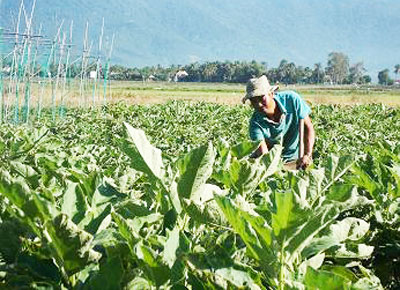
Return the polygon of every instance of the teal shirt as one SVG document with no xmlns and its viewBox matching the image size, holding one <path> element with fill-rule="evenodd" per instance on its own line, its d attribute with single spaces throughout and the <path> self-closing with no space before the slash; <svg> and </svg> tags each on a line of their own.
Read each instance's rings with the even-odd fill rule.
<svg viewBox="0 0 400 290">
<path fill-rule="evenodd" d="M 311 113 L 311 109 L 300 96 L 300 95 L 293 91 L 276 92 L 274 98 L 282 113 L 280 122 L 275 122 L 269 119 L 263 114 L 257 111 L 254 112 L 250 120 L 250 126 L 249 128 L 250 138 L 255 141 L 260 141 L 266 139 L 271 144 L 283 144 L 283 150 L 282 155 L 284 162 L 298 159 L 299 141 L 299 119 L 304 119 Z"/>
</svg>

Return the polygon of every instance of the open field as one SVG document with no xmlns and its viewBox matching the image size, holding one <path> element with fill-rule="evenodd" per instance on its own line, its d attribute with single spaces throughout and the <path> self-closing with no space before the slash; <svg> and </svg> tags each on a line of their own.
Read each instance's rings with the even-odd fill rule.
<svg viewBox="0 0 400 290">
<path fill-rule="evenodd" d="M 223 104 L 233 105 L 240 104 L 245 91 L 245 84 L 213 83 L 186 83 L 182 82 L 178 83 L 156 82 L 132 82 L 112 81 L 108 86 L 106 93 L 106 99 L 108 103 L 126 102 L 129 104 L 149 104 L 164 103 L 171 100 L 200 101 Z M 369 87 L 341 86 L 282 86 L 280 90 L 295 90 L 301 94 L 307 101 L 313 104 L 333 104 L 348 105 L 371 104 L 383 104 L 396 107 L 400 106 L 400 88 L 373 86 Z M 31 97 L 31 107 L 34 108 L 40 100 L 44 106 L 48 107 L 52 105 L 52 95 L 55 95 L 55 103 L 60 106 L 62 99 L 66 106 L 73 107 L 86 107 L 94 105 L 104 105 L 104 96 L 103 83 L 99 82 L 94 91 L 92 83 L 85 83 L 82 95 L 79 86 L 79 82 L 74 81 L 69 84 L 63 96 L 63 88 L 54 89 L 48 84 L 39 86 L 37 83 L 33 83 L 30 91 Z M 15 99 L 15 92 L 5 96 L 7 104 L 12 104 Z M 20 104 L 23 103 L 24 96 L 20 95 Z M 23 86 L 19 89 L 23 92 Z"/>
<path fill-rule="evenodd" d="M 226 104 L 239 104 L 245 92 L 245 84 L 187 83 L 163 83 L 121 82 L 113 83 L 112 96 L 113 101 L 125 100 L 129 103 L 158 103 L 173 99 L 178 100 L 202 101 Z M 400 106 L 400 88 L 369 87 L 339 86 L 281 86 L 281 90 L 291 89 L 298 92 L 308 101 L 314 104 L 336 104 L 347 105 L 366 104 L 381 103 L 391 106 Z"/>
</svg>

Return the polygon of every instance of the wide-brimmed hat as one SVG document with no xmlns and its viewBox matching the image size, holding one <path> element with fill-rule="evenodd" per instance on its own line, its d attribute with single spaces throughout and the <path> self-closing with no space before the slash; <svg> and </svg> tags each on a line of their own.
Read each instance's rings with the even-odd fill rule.
<svg viewBox="0 0 400 290">
<path fill-rule="evenodd" d="M 253 78 L 248 81 L 246 87 L 246 94 L 242 100 L 243 104 L 247 99 L 251 99 L 251 98 L 260 96 L 267 95 L 271 92 L 275 91 L 280 87 L 276 85 L 275 86 L 271 86 L 266 76 L 264 75 L 258 78 Z"/>
</svg>

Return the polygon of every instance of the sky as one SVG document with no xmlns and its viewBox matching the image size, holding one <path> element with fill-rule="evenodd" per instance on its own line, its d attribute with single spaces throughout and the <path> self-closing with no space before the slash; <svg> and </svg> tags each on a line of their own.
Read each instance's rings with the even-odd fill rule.
<svg viewBox="0 0 400 290">
<path fill-rule="evenodd" d="M 97 0 L 93 2 L 81 0 L 38 0 L 34 19 L 36 26 L 43 25 L 45 34 L 50 37 L 56 33 L 57 23 L 64 21 L 64 31 L 67 35 L 73 19 L 73 40 L 78 51 L 81 50 L 86 23 L 89 23 L 89 37 L 95 48 L 98 42 L 102 18 L 105 22 L 104 44 L 109 46 L 111 38 L 115 35 L 113 62 L 128 66 L 135 66 L 185 64 L 195 61 L 254 60 L 266 62 L 270 66 L 277 66 L 283 58 L 303 66 L 312 66 L 319 62 L 326 66 L 328 54 L 333 51 L 342 52 L 349 56 L 351 65 L 362 61 L 370 74 L 375 80 L 379 70 L 387 68 L 392 72 L 395 64 L 400 63 L 399 51 L 400 43 L 400 0 L 255 0 L 240 1 L 236 0 L 112 0 Z M 0 0 L 0 25 L 11 26 L 12 22 L 10 15 L 16 15 L 20 4 L 20 0 Z M 34 0 L 24 0 L 28 10 Z"/>
</svg>

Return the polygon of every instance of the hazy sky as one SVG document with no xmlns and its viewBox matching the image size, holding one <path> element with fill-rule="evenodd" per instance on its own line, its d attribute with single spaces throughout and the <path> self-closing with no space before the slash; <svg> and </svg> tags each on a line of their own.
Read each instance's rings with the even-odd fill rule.
<svg viewBox="0 0 400 290">
<path fill-rule="evenodd" d="M 47 34 L 51 36 L 62 18 L 65 22 L 64 29 L 67 34 L 70 21 L 74 19 L 74 41 L 79 49 L 82 45 L 83 32 L 87 20 L 90 24 L 89 32 L 95 48 L 97 42 L 102 19 L 105 18 L 105 38 L 107 42 L 115 33 L 115 48 L 113 56 L 114 61 L 129 66 L 184 64 L 195 61 L 226 60 L 250 60 L 265 61 L 271 66 L 277 66 L 283 58 L 300 65 L 311 66 L 319 61 L 325 66 L 328 54 L 333 51 L 339 51 L 349 55 L 351 63 L 363 62 L 374 79 L 379 70 L 388 68 L 392 71 L 395 64 L 400 62 L 398 50 L 400 46 L 400 0 L 287 0 L 283 1 L 261 0 L 249 0 L 245 1 L 233 0 L 116 0 L 112 1 L 98 0 L 90 2 L 85 0 L 38 0 L 35 20 L 36 28 L 41 22 Z M 0 0 L 0 22 L 5 26 L 10 26 L 10 11 L 16 16 L 20 0 Z M 28 8 L 34 0 L 25 0 Z"/>
</svg>

